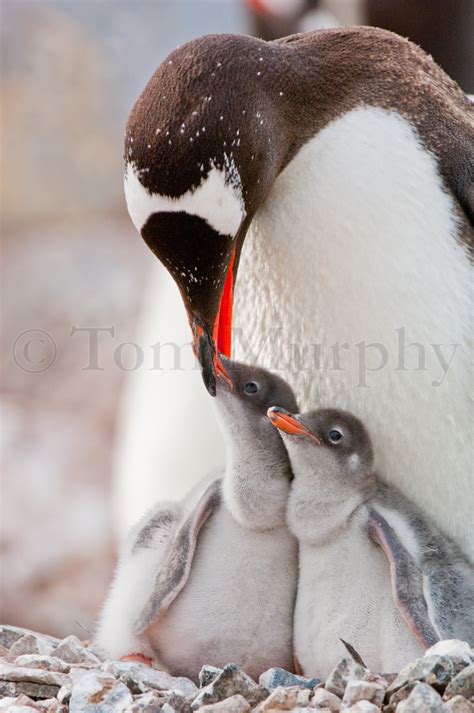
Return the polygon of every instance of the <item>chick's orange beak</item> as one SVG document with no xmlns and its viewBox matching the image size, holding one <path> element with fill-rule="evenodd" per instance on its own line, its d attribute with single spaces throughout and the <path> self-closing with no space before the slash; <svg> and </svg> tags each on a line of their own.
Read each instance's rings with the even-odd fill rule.
<svg viewBox="0 0 474 713">
<path fill-rule="evenodd" d="M 314 434 L 292 414 L 280 407 L 275 406 L 268 409 L 267 416 L 273 425 L 281 431 L 290 435 L 297 435 L 307 437 L 314 441 L 317 445 L 321 445 L 321 440 Z"/>
</svg>

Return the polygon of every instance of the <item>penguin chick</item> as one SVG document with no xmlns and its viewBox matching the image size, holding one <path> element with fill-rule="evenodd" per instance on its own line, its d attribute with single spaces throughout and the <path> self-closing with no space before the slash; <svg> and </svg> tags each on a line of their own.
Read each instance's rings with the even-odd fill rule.
<svg viewBox="0 0 474 713">
<path fill-rule="evenodd" d="M 106 603 L 99 628 L 98 643 L 112 656 L 143 655 L 175 675 L 183 675 L 196 680 L 204 662 L 221 667 L 230 661 L 238 663 L 253 677 L 274 665 L 293 669 L 293 616 L 297 578 L 297 542 L 286 526 L 286 510 L 291 473 L 287 452 L 279 436 L 266 417 L 267 410 L 273 403 L 284 403 L 287 408 L 296 410 L 295 394 L 283 380 L 263 369 L 246 366 L 225 359 L 225 369 L 217 380 L 216 407 L 227 450 L 227 465 L 223 476 L 202 485 L 176 507 L 165 533 L 163 525 L 163 509 L 158 506 L 135 530 L 134 539 L 122 557 L 110 598 L 123 602 L 124 612 L 117 605 L 113 608 Z M 120 628 L 125 619 L 128 627 L 123 643 L 102 634 L 116 625 Z M 135 601 L 122 597 L 117 590 L 129 591 L 134 577 L 137 581 Z"/>
<path fill-rule="evenodd" d="M 343 410 L 322 409 L 298 416 L 278 407 L 270 408 L 267 416 L 280 433 L 288 452 L 294 476 L 288 501 L 287 520 L 289 528 L 299 541 L 299 577 L 295 617 L 294 642 L 296 658 L 306 675 L 326 676 L 341 657 L 340 637 L 352 643 L 371 670 L 386 671 L 397 670 L 440 639 L 461 639 L 474 643 L 474 569 L 454 543 L 443 534 L 410 502 L 394 488 L 380 482 L 373 470 L 373 452 L 369 435 L 359 419 Z"/>
</svg>

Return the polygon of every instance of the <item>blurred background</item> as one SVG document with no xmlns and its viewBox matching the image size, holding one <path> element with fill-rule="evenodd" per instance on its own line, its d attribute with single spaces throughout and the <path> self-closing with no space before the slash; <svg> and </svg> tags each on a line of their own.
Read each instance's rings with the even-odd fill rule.
<svg viewBox="0 0 474 713">
<path fill-rule="evenodd" d="M 135 232 L 125 210 L 122 188 L 122 138 L 128 111 L 152 73 L 170 50 L 190 39 L 210 32 L 245 32 L 269 39 L 299 31 L 336 25 L 371 24 L 396 31 L 422 45 L 467 92 L 474 92 L 474 0 L 150 0 L 1 0 L 2 61 L 1 66 L 2 353 L 1 422 L 1 622 L 38 629 L 56 635 L 76 634 L 87 639 L 111 576 L 116 550 L 110 509 L 115 443 L 121 394 L 137 357 L 133 349 L 119 346 L 135 339 L 143 297 L 154 259 Z"/>
</svg>

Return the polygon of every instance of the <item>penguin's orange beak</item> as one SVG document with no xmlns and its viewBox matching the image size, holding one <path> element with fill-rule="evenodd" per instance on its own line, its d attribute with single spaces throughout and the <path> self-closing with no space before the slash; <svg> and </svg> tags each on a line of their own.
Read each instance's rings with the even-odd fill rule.
<svg viewBox="0 0 474 713">
<path fill-rule="evenodd" d="M 318 445 L 322 445 L 322 441 L 292 414 L 280 407 L 275 406 L 268 409 L 267 416 L 273 425 L 281 431 L 290 435 L 297 435 L 306 437 L 311 439 Z"/>
</svg>

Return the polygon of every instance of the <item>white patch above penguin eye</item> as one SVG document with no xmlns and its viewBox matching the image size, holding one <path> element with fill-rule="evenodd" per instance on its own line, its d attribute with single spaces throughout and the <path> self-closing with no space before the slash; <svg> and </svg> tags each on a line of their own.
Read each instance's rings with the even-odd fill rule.
<svg viewBox="0 0 474 713">
<path fill-rule="evenodd" d="M 188 191 L 176 198 L 156 193 L 150 193 L 139 180 L 139 173 L 132 163 L 127 163 L 124 179 L 124 190 L 129 214 L 139 233 L 150 216 L 160 212 L 183 212 L 203 218 L 219 234 L 235 236 L 246 214 L 245 210 L 239 173 L 235 164 L 225 157 L 225 170 L 213 166 L 197 187 Z"/>
</svg>

